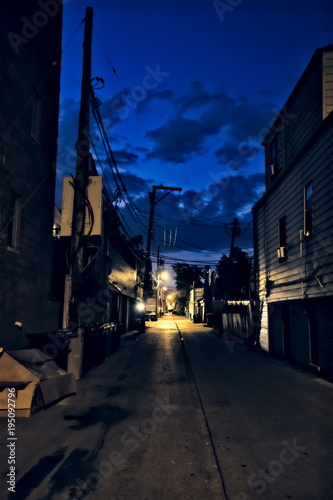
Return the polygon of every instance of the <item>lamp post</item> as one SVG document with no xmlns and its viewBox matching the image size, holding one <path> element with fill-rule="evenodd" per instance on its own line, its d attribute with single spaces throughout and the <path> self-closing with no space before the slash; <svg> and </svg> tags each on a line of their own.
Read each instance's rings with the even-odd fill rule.
<svg viewBox="0 0 333 500">
<path fill-rule="evenodd" d="M 170 277 L 168 272 L 163 270 L 160 274 L 158 268 L 157 270 L 156 293 L 156 313 L 157 317 L 160 317 L 161 315 L 159 311 L 162 294 L 160 293 L 159 292 L 161 288 L 162 282 L 167 280 Z M 163 287 L 162 290 L 167 290 L 167 287 Z"/>
<path fill-rule="evenodd" d="M 146 262 L 144 278 L 143 293 L 143 301 L 146 306 L 148 297 L 149 287 L 149 276 L 151 264 L 150 259 L 150 255 L 151 243 L 153 228 L 153 222 L 155 205 L 165 197 L 173 191 L 177 191 L 181 192 L 182 188 L 174 187 L 166 187 L 162 185 L 159 186 L 153 185 L 153 189 L 152 193 L 149 193 L 149 197 L 151 205 L 149 223 L 147 241 L 146 258 Z M 143 312 L 141 319 L 141 333 L 145 332 L 145 315 Z M 156 200 L 156 190 L 162 190 L 167 191 L 160 199 Z"/>
</svg>

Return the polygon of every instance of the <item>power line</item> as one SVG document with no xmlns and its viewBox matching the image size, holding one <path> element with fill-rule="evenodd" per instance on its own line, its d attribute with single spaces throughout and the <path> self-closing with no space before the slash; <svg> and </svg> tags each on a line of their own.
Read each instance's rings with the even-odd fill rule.
<svg viewBox="0 0 333 500">
<path fill-rule="evenodd" d="M 69 39 L 65 46 L 62 50 L 61 54 L 63 54 L 66 49 L 79 30 L 82 25 L 85 21 L 85 19 L 83 19 L 77 28 Z"/>
<path fill-rule="evenodd" d="M 135 113 L 146 135 L 149 139 L 152 144 L 154 150 L 157 155 L 158 153 L 156 148 L 155 143 L 150 132 L 146 128 L 143 122 L 136 109 L 132 104 L 127 91 L 125 87 L 120 79 L 116 70 L 112 63 L 110 58 L 98 34 L 94 28 L 93 28 L 97 38 L 106 57 L 114 74 L 116 77 L 123 91 L 127 98 L 128 103 Z M 167 164 L 163 163 L 163 164 L 173 179 L 176 180 L 172 172 L 169 168 Z"/>
</svg>

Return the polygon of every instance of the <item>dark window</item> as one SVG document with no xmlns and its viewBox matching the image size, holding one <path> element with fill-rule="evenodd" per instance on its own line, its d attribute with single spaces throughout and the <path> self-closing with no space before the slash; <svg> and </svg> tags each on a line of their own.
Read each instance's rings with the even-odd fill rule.
<svg viewBox="0 0 333 500">
<path fill-rule="evenodd" d="M 313 230 L 313 210 L 312 203 L 313 205 L 312 194 L 312 183 L 311 183 L 304 187 L 304 234 L 305 238 L 311 238 Z"/>
<path fill-rule="evenodd" d="M 278 172 L 280 164 L 280 141 L 278 133 L 274 138 L 271 143 L 271 159 L 270 157 L 271 163 L 271 172 L 272 176 L 276 176 Z"/>
<path fill-rule="evenodd" d="M 17 194 L 13 191 L 11 191 L 10 198 L 9 206 L 8 225 L 7 224 L 8 229 L 7 244 L 10 249 L 16 249 L 18 245 L 18 241 L 19 219 L 19 198 Z"/>
<path fill-rule="evenodd" d="M 278 240 L 279 246 L 277 252 L 277 254 L 280 262 L 285 260 L 287 256 L 286 249 L 286 242 L 287 244 L 286 237 L 286 218 L 285 216 L 279 219 L 278 228 Z"/>
</svg>

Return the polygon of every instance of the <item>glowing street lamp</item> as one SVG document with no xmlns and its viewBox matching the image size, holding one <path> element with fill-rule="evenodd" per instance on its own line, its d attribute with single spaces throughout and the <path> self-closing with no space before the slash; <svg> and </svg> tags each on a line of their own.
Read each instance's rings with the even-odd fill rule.
<svg viewBox="0 0 333 500">
<path fill-rule="evenodd" d="M 167 271 L 163 271 L 160 276 L 162 281 L 165 281 L 170 277 L 168 272 Z"/>
<path fill-rule="evenodd" d="M 145 309 L 145 304 L 142 302 L 138 302 L 136 305 L 136 309 L 141 312 L 143 312 Z"/>
</svg>

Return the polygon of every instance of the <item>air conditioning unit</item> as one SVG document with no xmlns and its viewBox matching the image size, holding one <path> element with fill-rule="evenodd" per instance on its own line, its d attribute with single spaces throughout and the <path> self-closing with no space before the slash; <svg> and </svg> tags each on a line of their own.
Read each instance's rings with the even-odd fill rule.
<svg viewBox="0 0 333 500">
<path fill-rule="evenodd" d="M 274 176 L 278 173 L 278 165 L 272 164 L 271 165 L 271 175 Z"/>
<path fill-rule="evenodd" d="M 279 259 L 282 259 L 286 257 L 286 248 L 284 247 L 280 247 L 277 251 L 277 255 Z"/>
</svg>

